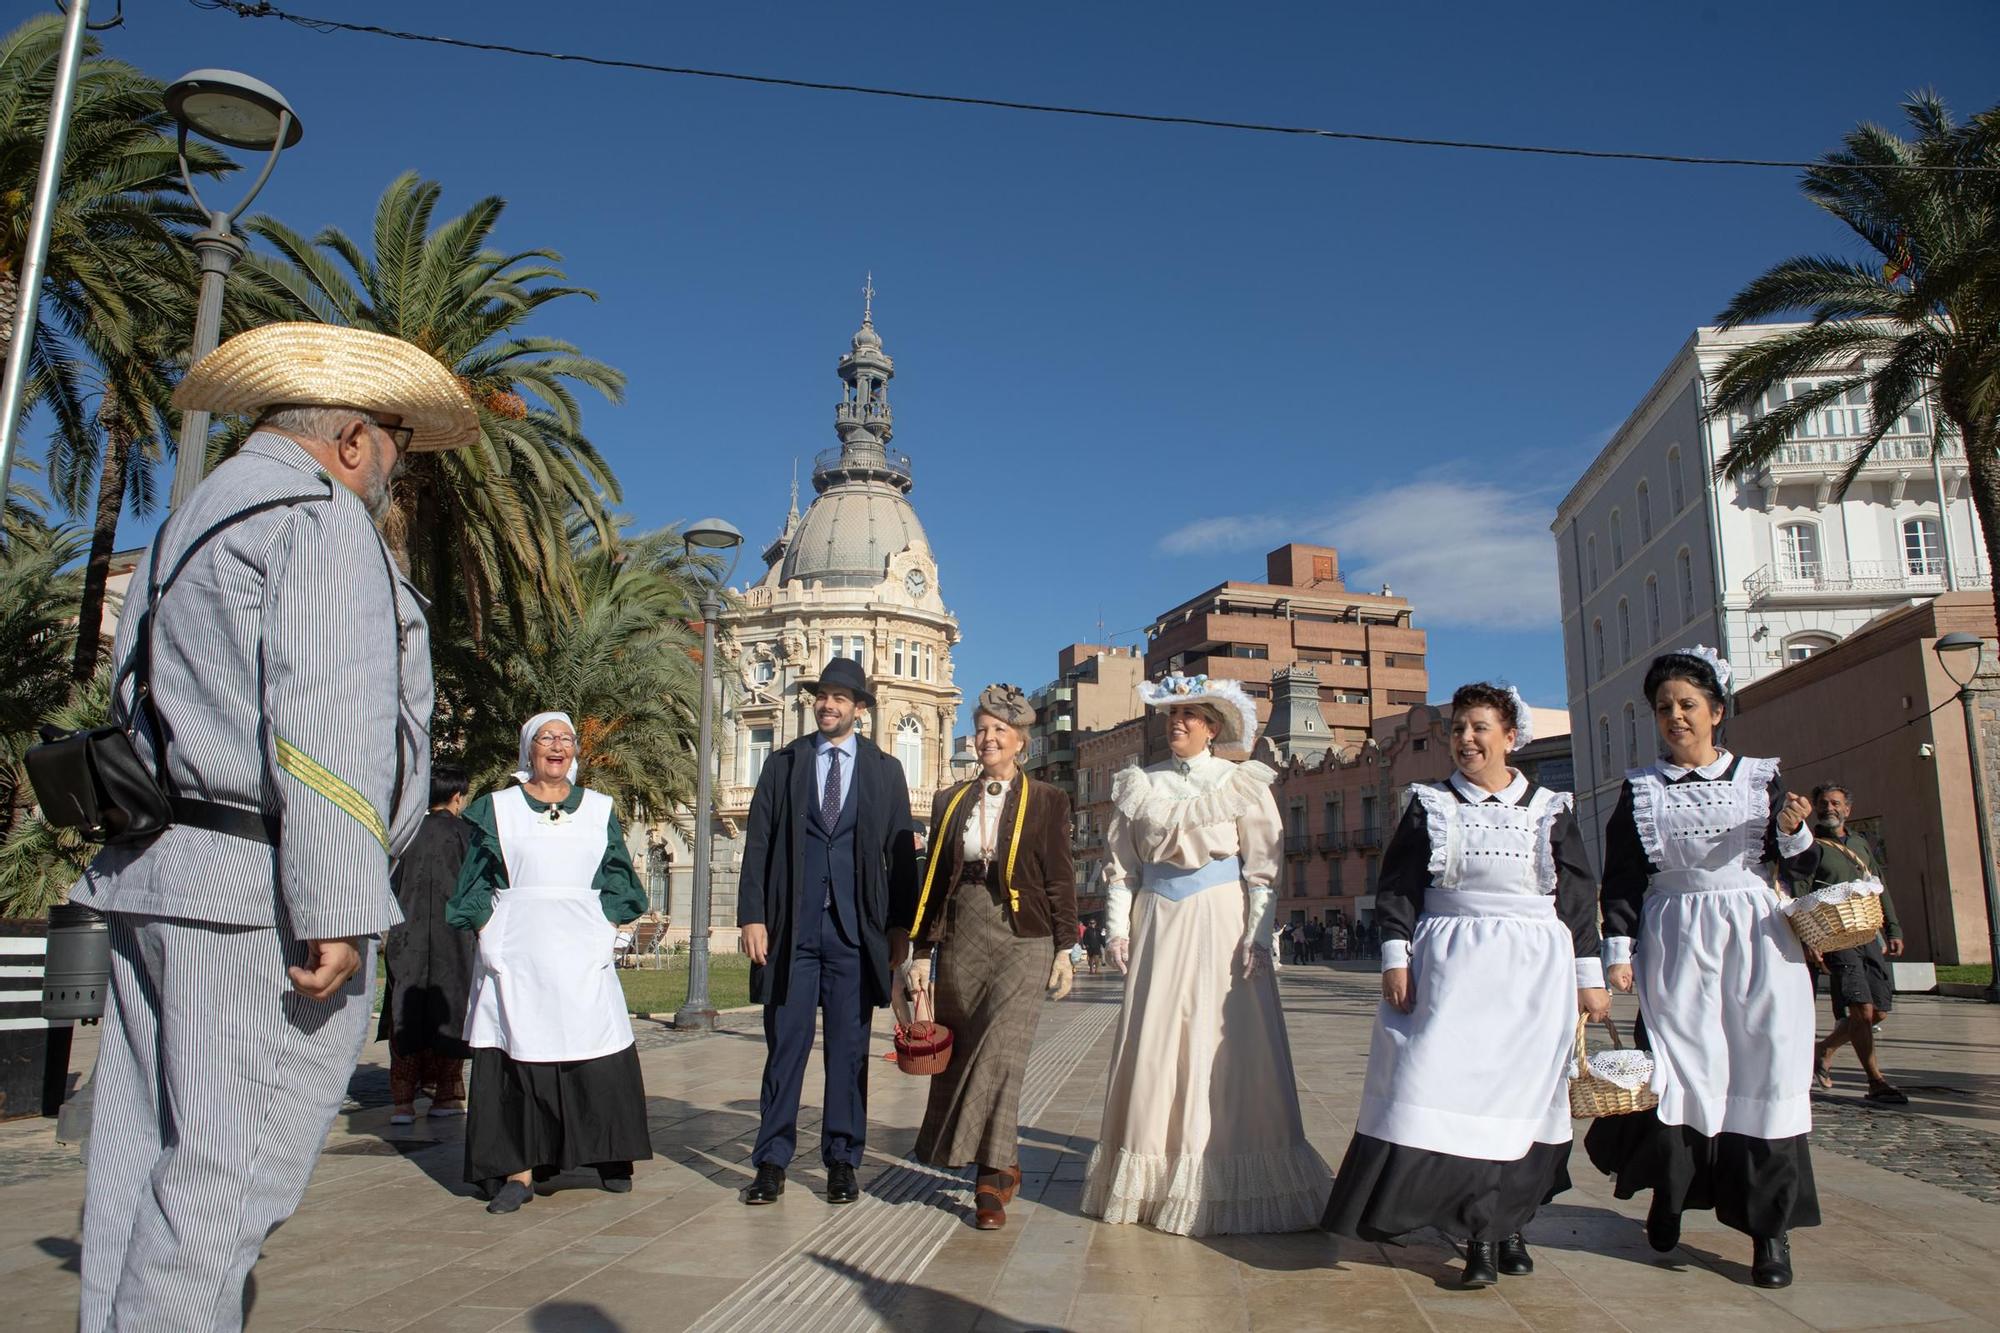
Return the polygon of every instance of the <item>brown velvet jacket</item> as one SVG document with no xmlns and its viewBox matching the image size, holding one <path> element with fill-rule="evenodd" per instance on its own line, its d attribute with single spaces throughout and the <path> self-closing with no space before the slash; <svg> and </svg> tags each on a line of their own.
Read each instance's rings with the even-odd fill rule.
<svg viewBox="0 0 2000 1333">
<path fill-rule="evenodd" d="M 1009 919 L 1016 936 L 1052 938 L 1052 951 L 1069 949 L 1078 938 L 1074 875 L 1071 853 L 1071 805 L 1067 795 L 1049 784 L 1018 775 L 1004 802 L 997 828 L 1001 849 L 995 874 L 1004 877 L 1005 855 L 1012 838 L 1023 790 L 1028 802 L 1011 883 Z M 951 892 L 963 865 L 963 830 L 980 797 L 978 791 L 969 791 L 947 821 L 944 815 L 954 796 L 972 783 L 960 783 L 939 791 L 935 799 L 927 845 L 931 865 L 926 866 L 928 893 L 903 920 L 909 925 L 921 912 L 914 938 L 925 946 L 937 941 Z"/>
</svg>

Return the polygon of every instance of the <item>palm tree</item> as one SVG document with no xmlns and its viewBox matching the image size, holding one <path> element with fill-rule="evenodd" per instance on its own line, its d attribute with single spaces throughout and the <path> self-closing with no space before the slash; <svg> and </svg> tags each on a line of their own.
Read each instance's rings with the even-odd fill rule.
<svg viewBox="0 0 2000 1333">
<path fill-rule="evenodd" d="M 55 827 L 41 817 L 17 760 L 8 766 L 11 779 L 17 784 L 8 794 L 10 815 L 15 816 L 0 845 L 0 916 L 26 918 L 44 917 L 50 907 L 62 901 L 98 849 L 74 830 Z M 48 723 L 61 731 L 79 730 L 104 725 L 110 715 L 111 671 L 108 664 L 47 716 Z"/>
<path fill-rule="evenodd" d="M 44 307 L 30 348 L 29 407 L 42 403 L 51 413 L 50 478 L 53 491 L 71 513 L 83 513 L 97 490 L 91 566 L 73 667 L 80 681 L 94 670 L 106 572 L 120 512 L 128 499 L 141 514 L 152 504 L 149 463 L 166 446 L 168 374 L 191 328 L 195 272 L 184 236 L 204 220 L 183 192 L 161 85 L 124 62 L 101 58 L 96 42 L 87 42 L 75 85 L 60 193 L 56 201 L 41 297 Z M 62 19 L 53 15 L 29 20 L 0 40 L 0 360 L 9 356 L 30 217 L 61 43 Z M 201 145 L 190 144 L 189 167 L 207 176 L 233 169 L 227 158 Z"/>
<path fill-rule="evenodd" d="M 678 534 L 669 529 L 606 547 L 589 534 L 578 541 L 574 567 L 580 606 L 531 603 L 525 626 L 498 621 L 479 652 L 463 641 L 440 652 L 440 686 L 438 744 L 463 755 L 477 785 L 497 786 L 516 765 L 516 733 L 521 721 L 546 708 L 568 711 L 577 723 L 580 767 L 589 785 L 612 796 L 624 818 L 643 813 L 658 817 L 689 803 L 693 792 L 700 681 L 701 635 L 690 617 L 701 586 L 718 576 L 713 560 L 685 558 Z"/>
<path fill-rule="evenodd" d="M 20 812 L 32 804 L 21 760 L 43 721 L 68 701 L 72 693 L 69 670 L 75 611 L 82 579 L 72 568 L 82 544 L 72 531 L 47 527 L 25 506 L 10 518 L 6 539 L 0 545 L 0 657 L 8 666 L 0 681 L 0 836 L 15 828 Z"/>
<path fill-rule="evenodd" d="M 1973 501 L 1993 568 L 2000 569 L 2000 297 L 2000 107 L 1957 125 L 1939 98 L 1926 92 L 1904 107 L 1915 136 L 1909 140 L 1864 123 L 1804 175 L 1805 195 L 1858 236 L 1873 255 L 1865 259 L 1823 254 L 1796 257 L 1779 263 L 1739 292 L 1717 321 L 1726 328 L 1790 313 L 1808 312 L 1810 322 L 1740 349 L 1721 367 L 1711 415 L 1749 409 L 1767 390 L 1797 376 L 1831 376 L 1748 422 L 1718 463 L 1718 473 L 1736 478 L 1762 467 L 1811 414 L 1858 388 L 1867 391 L 1873 423 L 1840 482 L 1843 495 L 1893 424 L 1929 397 L 1963 443 Z"/>
<path fill-rule="evenodd" d="M 325 228 L 311 241 L 270 218 L 251 219 L 244 228 L 277 251 L 277 259 L 253 254 L 242 266 L 245 318 L 329 321 L 402 337 L 432 353 L 465 383 L 479 410 L 482 437 L 466 450 L 413 456 L 398 489 L 388 534 L 432 604 L 434 624 L 446 636 L 462 627 L 477 641 L 499 608 L 517 613 L 539 600 L 577 607 L 579 590 L 571 570 L 566 520 L 580 514 L 602 541 L 612 538 L 607 505 L 620 499 L 612 473 L 584 434 L 574 386 L 589 387 L 615 403 L 623 396 L 624 375 L 565 341 L 523 330 L 534 314 L 561 298 L 595 294 L 567 283 L 557 253 L 543 248 L 507 253 L 489 246 L 506 201 L 491 195 L 432 227 L 441 186 L 409 172 L 391 183 L 375 215 L 372 257 L 337 227 Z"/>
</svg>

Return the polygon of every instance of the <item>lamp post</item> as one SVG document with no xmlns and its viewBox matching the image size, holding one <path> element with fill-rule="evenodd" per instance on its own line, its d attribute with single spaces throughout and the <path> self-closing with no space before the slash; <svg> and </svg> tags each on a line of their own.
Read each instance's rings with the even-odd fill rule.
<svg viewBox="0 0 2000 1333">
<path fill-rule="evenodd" d="M 225 278 L 247 249 L 233 231 L 233 224 L 266 184 L 282 151 L 299 143 L 303 129 L 287 101 L 275 89 L 249 76 L 229 70 L 205 69 L 188 73 L 165 89 L 164 102 L 178 124 L 177 149 L 184 187 L 208 217 L 207 226 L 193 237 L 201 275 L 198 308 L 189 361 L 190 367 L 218 346 Z M 200 198 L 185 157 L 189 131 L 226 146 L 268 153 L 263 166 L 247 193 L 230 211 L 216 211 Z M 205 474 L 209 412 L 195 409 L 183 414 L 169 507 L 177 509 L 197 487 Z"/>
<path fill-rule="evenodd" d="M 721 592 L 734 568 L 744 536 L 736 527 L 719 518 L 707 518 L 690 525 L 683 533 L 684 546 L 691 557 L 697 551 L 731 551 L 729 566 L 720 577 L 704 586 L 700 604 L 703 621 L 703 646 L 698 741 L 698 768 L 690 914 L 688 996 L 674 1017 L 674 1028 L 712 1030 L 718 1018 L 708 994 L 711 896 L 711 851 L 713 816 L 713 699 L 715 687 L 716 620 L 722 611 Z"/>
<path fill-rule="evenodd" d="M 1976 678 L 1983 659 L 1984 641 L 1979 635 L 1955 631 L 1939 638 L 1932 648 L 1947 675 L 1958 685 L 1958 698 L 1962 707 L 1972 782 L 1973 803 L 1980 853 L 1990 957 L 1995 970 L 1982 998 L 1989 1003 L 2000 1003 L 2000 878 L 1996 878 L 1988 802 L 1971 682 Z M 1954 666 L 1962 661 L 1971 663 L 1962 678 Z"/>
</svg>

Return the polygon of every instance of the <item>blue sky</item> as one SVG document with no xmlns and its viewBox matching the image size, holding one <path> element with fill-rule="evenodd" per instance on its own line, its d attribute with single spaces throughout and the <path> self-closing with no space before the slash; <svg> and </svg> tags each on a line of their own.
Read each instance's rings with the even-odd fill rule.
<svg viewBox="0 0 2000 1333">
<path fill-rule="evenodd" d="M 1351 586 L 1407 594 L 1430 637 L 1433 698 L 1473 676 L 1508 676 L 1542 705 L 1563 699 L 1550 516 L 1559 497 L 1696 325 L 1708 321 L 1740 284 L 1782 256 L 1847 243 L 1799 197 L 1793 172 L 1537 159 L 1079 120 L 601 70 L 248 21 L 169 0 L 135 0 L 105 47 L 166 79 L 197 66 L 238 67 L 283 89 L 307 131 L 257 205 L 308 232 L 334 222 L 363 237 L 381 188 L 408 168 L 443 182 L 450 213 L 491 192 L 509 199 L 500 244 L 553 247 L 599 301 L 558 303 L 539 324 L 628 372 L 627 402 L 586 408 L 639 527 L 720 513 L 761 546 L 782 524 L 792 463 L 833 445 L 834 363 L 859 321 L 863 273 L 875 272 L 877 326 L 896 361 L 897 444 L 915 457 L 917 503 L 963 629 L 959 683 L 1047 680 L 1059 646 L 1106 632 L 1125 643 L 1156 613 L 1225 578 L 1261 578 L 1263 551 L 1293 537 L 1339 545 Z M 826 80 L 1379 132 L 1712 155 L 1812 158 L 1864 118 L 1898 125 L 1903 93 L 1935 86 L 1963 116 L 1999 101 L 2000 6 L 1930 3 L 1916 17 L 1840 0 L 1784 4 L 901 4 L 533 4 L 518 0 L 284 0 L 298 12 L 568 51 Z M 151 524 L 129 520 L 123 544 L 144 541 Z"/>
</svg>

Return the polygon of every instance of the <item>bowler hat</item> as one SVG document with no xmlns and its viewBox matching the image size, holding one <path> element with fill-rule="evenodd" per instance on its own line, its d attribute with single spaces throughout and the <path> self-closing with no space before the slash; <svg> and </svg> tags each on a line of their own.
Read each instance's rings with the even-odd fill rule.
<svg viewBox="0 0 2000 1333">
<path fill-rule="evenodd" d="M 818 679 L 801 682 L 799 686 L 800 691 L 807 694 L 816 694 L 827 688 L 839 688 L 848 691 L 861 703 L 873 707 L 875 699 L 868 686 L 867 679 L 860 664 L 850 658 L 836 657 L 829 661 Z"/>
</svg>

